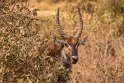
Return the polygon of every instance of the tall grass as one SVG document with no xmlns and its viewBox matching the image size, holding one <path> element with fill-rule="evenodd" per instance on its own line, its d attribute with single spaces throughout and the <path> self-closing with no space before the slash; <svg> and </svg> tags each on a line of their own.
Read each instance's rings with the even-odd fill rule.
<svg viewBox="0 0 124 83">
<path fill-rule="evenodd" d="M 124 31 L 123 27 L 124 25 L 124 14 L 123 10 L 124 8 L 122 0 L 103 0 L 105 1 L 97 0 L 75 0 L 75 2 L 72 0 L 65 1 L 65 4 L 66 5 L 60 8 L 61 14 L 61 18 L 60 16 L 62 28 L 64 28 L 64 31 L 71 35 L 78 29 L 78 20 L 76 9 L 74 5 L 79 5 L 82 12 L 84 25 L 83 33 L 81 39 L 88 35 L 88 39 L 84 46 L 79 46 L 79 62 L 75 65 L 73 65 L 71 74 L 62 67 L 58 59 L 54 58 L 43 53 L 42 52 L 39 56 L 36 52 L 35 47 L 37 47 L 40 42 L 45 42 L 50 41 L 50 35 L 49 33 L 53 31 L 58 38 L 61 38 L 56 29 L 55 20 L 55 16 L 51 16 L 45 17 L 42 16 L 39 18 L 36 17 L 37 13 L 36 14 L 37 9 L 32 10 L 34 11 L 29 10 L 28 5 L 28 1 L 23 2 L 23 0 L 16 0 L 16 2 L 12 0 L 8 1 L 2 0 L 0 2 L 0 31 L 0 82 L 6 83 L 7 82 L 14 82 L 25 83 L 32 82 L 41 83 L 39 82 L 46 83 L 56 83 L 65 82 L 70 79 L 70 83 L 76 82 L 83 83 L 123 83 L 124 73 L 124 37 L 123 39 Z M 50 1 L 49 3 L 55 3 Z"/>
</svg>

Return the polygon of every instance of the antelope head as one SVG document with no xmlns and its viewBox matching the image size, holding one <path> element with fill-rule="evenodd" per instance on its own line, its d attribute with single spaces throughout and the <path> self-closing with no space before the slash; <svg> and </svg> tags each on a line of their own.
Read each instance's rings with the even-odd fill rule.
<svg viewBox="0 0 124 83">
<path fill-rule="evenodd" d="M 80 9 L 77 7 L 79 18 L 79 24 L 80 22 L 79 31 L 75 34 L 77 35 L 71 36 L 67 35 L 62 29 L 60 24 L 59 17 L 59 8 L 58 8 L 56 16 L 57 29 L 61 36 L 62 37 L 64 46 L 62 50 L 62 54 L 61 52 L 62 56 L 64 56 L 66 60 L 67 56 L 71 58 L 71 62 L 72 64 L 76 64 L 78 61 L 78 49 L 79 45 L 84 44 L 85 40 L 86 39 L 82 40 L 80 38 L 82 33 L 83 27 L 83 22 L 81 14 Z"/>
</svg>

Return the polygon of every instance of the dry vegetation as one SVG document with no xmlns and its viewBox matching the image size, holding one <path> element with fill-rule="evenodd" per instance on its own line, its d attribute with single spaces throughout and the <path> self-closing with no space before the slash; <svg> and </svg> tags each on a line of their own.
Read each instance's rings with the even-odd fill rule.
<svg viewBox="0 0 124 83">
<path fill-rule="evenodd" d="M 65 32 L 72 34 L 75 30 L 78 24 L 77 19 L 77 14 L 74 5 L 79 5 L 82 11 L 84 23 L 84 28 L 82 38 L 88 35 L 88 39 L 85 45 L 79 47 L 79 62 L 72 67 L 72 73 L 64 69 L 58 59 L 48 56 L 44 53 L 37 55 L 35 48 L 39 42 L 44 42 L 49 41 L 50 37 L 50 32 L 53 31 L 57 32 L 55 22 L 55 16 L 46 16 L 48 17 L 41 16 L 37 18 L 37 9 L 29 10 L 28 5 L 29 2 L 25 0 L 0 0 L 0 83 L 56 83 L 60 83 L 60 82 L 64 83 L 68 80 L 69 83 L 124 83 L 124 26 L 124 1 L 122 0 L 79 0 L 37 0 L 42 2 L 47 1 L 47 3 L 53 3 L 57 10 L 56 4 L 64 3 L 64 6 L 61 7 L 61 23 L 64 28 Z M 56 33 L 56 36 L 59 37 L 59 33 Z"/>
</svg>

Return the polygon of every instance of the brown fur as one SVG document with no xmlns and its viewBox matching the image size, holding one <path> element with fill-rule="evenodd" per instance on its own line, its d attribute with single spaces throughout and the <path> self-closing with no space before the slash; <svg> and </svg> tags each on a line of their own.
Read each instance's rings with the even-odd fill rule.
<svg viewBox="0 0 124 83">
<path fill-rule="evenodd" d="M 76 38 L 72 36 L 68 38 L 64 41 L 67 41 L 68 44 L 76 44 L 78 42 L 78 38 Z"/>
<path fill-rule="evenodd" d="M 40 43 L 36 48 L 37 53 L 39 54 L 43 53 L 47 53 L 47 55 L 55 57 L 59 57 L 57 56 L 60 55 L 61 49 L 62 48 L 61 44 L 52 42 L 53 41 L 49 41 L 49 42 L 42 44 L 44 43 Z"/>
</svg>

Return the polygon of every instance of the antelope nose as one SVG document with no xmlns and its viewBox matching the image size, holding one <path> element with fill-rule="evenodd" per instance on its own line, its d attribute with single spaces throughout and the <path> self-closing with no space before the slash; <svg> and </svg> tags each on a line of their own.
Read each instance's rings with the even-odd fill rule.
<svg viewBox="0 0 124 83">
<path fill-rule="evenodd" d="M 78 61 L 78 57 L 76 56 L 72 56 L 72 64 L 76 64 Z"/>
</svg>

